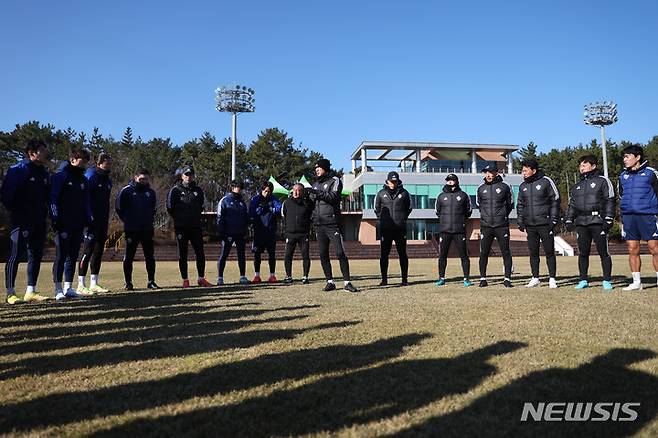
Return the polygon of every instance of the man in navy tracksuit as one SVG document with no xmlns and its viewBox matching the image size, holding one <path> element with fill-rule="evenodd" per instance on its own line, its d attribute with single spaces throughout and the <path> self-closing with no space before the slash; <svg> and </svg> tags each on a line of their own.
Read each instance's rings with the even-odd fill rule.
<svg viewBox="0 0 658 438">
<path fill-rule="evenodd" d="M 149 185 L 149 170 L 141 168 L 135 173 L 133 180 L 118 193 L 115 204 L 117 214 L 124 224 L 126 248 L 123 263 L 124 276 L 126 284 L 125 289 L 129 291 L 135 289 L 132 282 L 133 262 L 138 245 L 141 244 L 144 255 L 148 280 L 147 289 L 160 289 L 155 282 L 155 264 L 153 238 L 154 234 L 154 220 L 156 209 L 156 193 Z"/>
<path fill-rule="evenodd" d="M 253 224 L 254 234 L 254 240 L 252 246 L 252 251 L 254 255 L 254 264 L 255 276 L 251 283 L 259 283 L 262 281 L 260 276 L 261 254 L 267 249 L 270 273 L 268 279 L 268 283 L 276 283 L 277 281 L 275 274 L 276 262 L 275 250 L 276 246 L 277 217 L 281 212 L 281 202 L 273 196 L 273 183 L 268 181 L 261 186 L 261 191 L 251 199 L 249 208 L 250 218 Z"/>
<path fill-rule="evenodd" d="M 650 250 L 654 268 L 658 279 L 658 171 L 649 165 L 644 158 L 644 149 L 634 144 L 625 148 L 622 153 L 625 170 L 621 173 L 619 181 L 620 206 L 623 227 L 622 236 L 626 241 L 629 253 L 629 261 L 632 274 L 632 284 L 622 289 L 625 291 L 642 290 L 641 273 L 640 244 L 642 240 L 646 241 Z"/>
<path fill-rule="evenodd" d="M 230 182 L 231 192 L 225 195 L 218 203 L 217 216 L 217 224 L 219 236 L 222 243 L 221 251 L 218 263 L 218 276 L 217 285 L 224 285 L 223 275 L 227 260 L 233 243 L 235 243 L 238 257 L 238 263 L 240 274 L 240 284 L 249 284 L 249 280 L 245 276 L 246 269 L 245 250 L 245 237 L 247 233 L 249 222 L 249 215 L 247 205 L 242 198 L 241 191 L 244 187 L 241 181 L 234 180 Z"/>
<path fill-rule="evenodd" d="M 48 161 L 48 153 L 47 146 L 44 142 L 37 140 L 30 140 L 25 148 L 26 159 L 13 166 L 8 170 L 3 182 L 1 196 L 2 202 L 11 215 L 11 230 L 10 234 L 11 244 L 10 255 L 5 266 L 5 281 L 7 292 L 7 304 L 16 304 L 25 301 L 43 301 L 49 298 L 36 293 L 36 286 L 40 268 L 44 244 L 46 237 L 46 221 L 49 190 L 49 173 L 45 166 Z M 22 300 L 16 296 L 15 285 L 19 261 L 27 250 L 27 290 Z"/>
<path fill-rule="evenodd" d="M 71 287 L 75 273 L 75 269 L 82 241 L 84 228 L 93 222 L 89 194 L 89 185 L 84 173 L 90 158 L 90 152 L 85 149 L 76 149 L 70 153 L 69 160 L 61 165 L 60 170 L 51 177 L 51 184 L 49 206 L 52 226 L 55 233 L 56 254 L 53 266 L 53 280 L 55 284 L 55 298 L 60 301 L 69 298 L 80 298 L 87 295 L 86 293 L 78 293 Z M 64 285 L 62 288 L 62 280 L 64 276 Z"/>
<path fill-rule="evenodd" d="M 110 174 L 112 159 L 109 154 L 102 153 L 98 156 L 96 165 L 88 169 L 85 174 L 89 187 L 90 203 L 93 221 L 85 230 L 84 237 L 83 253 L 78 266 L 78 287 L 77 292 L 87 296 L 96 293 L 105 293 L 109 291 L 98 284 L 98 280 L 104 248 L 108 235 L 108 227 L 110 208 L 110 200 L 112 185 Z M 90 286 L 86 288 L 85 279 L 89 266 L 91 269 Z"/>
</svg>

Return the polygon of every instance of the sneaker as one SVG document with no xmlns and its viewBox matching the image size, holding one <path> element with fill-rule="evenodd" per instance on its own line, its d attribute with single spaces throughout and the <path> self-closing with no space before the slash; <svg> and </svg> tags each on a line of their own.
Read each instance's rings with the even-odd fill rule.
<svg viewBox="0 0 658 438">
<path fill-rule="evenodd" d="M 527 288 L 531 288 L 538 287 L 541 285 L 540 279 L 538 278 L 533 277 L 525 287 Z"/>
<path fill-rule="evenodd" d="M 125 290 L 128 291 L 133 291 L 134 289 L 134 287 L 132 283 L 131 282 L 127 282 L 125 285 Z"/>
<path fill-rule="evenodd" d="M 389 285 L 388 284 L 388 283 L 387 279 L 382 279 L 379 283 L 378 286 L 380 287 Z"/>
<path fill-rule="evenodd" d="M 323 290 L 324 292 L 328 292 L 333 291 L 337 288 L 336 287 L 334 283 L 331 283 L 327 282 Z"/>
<path fill-rule="evenodd" d="M 555 278 L 549 278 L 549 287 L 550 289 L 554 289 L 558 288 L 558 286 L 557 282 Z"/>
<path fill-rule="evenodd" d="M 400 286 L 404 287 L 409 286 L 409 285 L 408 281 L 404 280 L 403 280 L 400 285 Z"/>
<path fill-rule="evenodd" d="M 465 287 L 469 287 L 473 285 L 473 283 L 469 280 L 463 280 L 463 286 Z"/>
<path fill-rule="evenodd" d="M 249 284 L 250 284 L 250 282 L 247 278 L 243 276 L 243 277 L 240 278 L 239 283 L 244 285 Z"/>
<path fill-rule="evenodd" d="M 66 300 L 66 296 L 63 291 L 60 291 L 56 292 L 55 298 L 57 301 L 61 301 Z"/>
<path fill-rule="evenodd" d="M 287 285 L 292 285 L 293 283 L 293 279 L 290 277 L 285 277 L 283 281 L 284 284 Z"/>
<path fill-rule="evenodd" d="M 156 289 L 160 289 L 160 288 L 156 283 L 155 281 L 149 281 L 147 284 L 147 289 L 151 289 L 155 290 Z"/>
<path fill-rule="evenodd" d="M 9 294 L 6 299 L 6 303 L 11 305 L 23 303 L 23 300 L 14 294 Z"/>
<path fill-rule="evenodd" d="M 442 278 L 440 278 L 435 282 L 435 286 L 440 287 L 438 286 L 442 286 L 446 284 L 446 280 Z"/>
<path fill-rule="evenodd" d="M 72 288 L 68 288 L 64 294 L 66 298 L 75 299 L 79 299 L 84 297 L 85 296 L 77 292 Z"/>
<path fill-rule="evenodd" d="M 96 293 L 108 293 L 109 291 L 109 289 L 103 287 L 98 284 L 91 286 L 88 288 L 91 292 Z"/>
<path fill-rule="evenodd" d="M 190 284 L 189 279 L 187 279 L 183 281 L 183 283 L 182 287 L 185 288 L 189 288 L 190 286 Z"/>
<path fill-rule="evenodd" d="M 256 284 L 261 283 L 262 281 L 261 277 L 259 276 L 254 276 L 253 281 L 252 279 L 251 283 Z M 242 283 L 242 280 L 241 281 Z"/>
<path fill-rule="evenodd" d="M 643 287 L 642 283 L 636 283 L 634 282 L 630 284 L 622 289 L 624 291 L 640 291 L 644 288 Z"/>
<path fill-rule="evenodd" d="M 488 284 L 487 280 L 483 279 L 479 281 L 478 287 L 482 288 L 485 287 L 489 286 L 488 285 Z"/>
<path fill-rule="evenodd" d="M 90 289 L 82 285 L 78 285 L 76 291 L 79 295 L 86 296 L 93 296 L 94 294 Z"/>
<path fill-rule="evenodd" d="M 273 275 L 268 278 L 268 283 L 277 283 L 278 280 L 277 279 L 275 275 Z"/>
<path fill-rule="evenodd" d="M 50 299 L 50 297 L 43 296 L 36 292 L 26 292 L 23 298 L 23 301 L 28 302 L 34 301 L 37 302 L 45 301 Z"/>
<path fill-rule="evenodd" d="M 217 282 L 217 286 L 221 286 L 224 285 L 224 281 L 223 278 L 219 278 L 218 276 Z"/>
<path fill-rule="evenodd" d="M 349 282 L 344 286 L 344 290 L 350 292 L 354 293 L 359 292 L 357 288 L 356 288 Z"/>
<path fill-rule="evenodd" d="M 603 290 L 606 291 L 610 291 L 614 289 L 614 288 L 611 282 L 609 281 L 605 281 L 605 279 L 602 283 Z"/>
<path fill-rule="evenodd" d="M 587 280 L 581 280 L 575 287 L 576 290 L 581 290 L 587 288 L 589 288 L 589 285 Z"/>
<path fill-rule="evenodd" d="M 507 288 L 512 288 L 513 286 L 510 280 L 506 279 L 505 279 L 503 283 L 504 287 Z"/>
<path fill-rule="evenodd" d="M 209 282 L 206 278 L 203 278 L 197 281 L 198 286 L 205 287 L 213 287 L 214 285 Z"/>
<path fill-rule="evenodd" d="M 307 277 L 303 277 L 301 282 L 303 283 L 301 284 L 305 284 L 305 285 L 310 283 L 309 279 Z"/>
</svg>

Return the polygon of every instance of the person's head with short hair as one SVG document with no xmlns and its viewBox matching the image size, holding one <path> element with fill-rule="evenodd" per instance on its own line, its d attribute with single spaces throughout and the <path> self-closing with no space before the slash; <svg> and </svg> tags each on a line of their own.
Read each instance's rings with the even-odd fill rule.
<svg viewBox="0 0 658 438">
<path fill-rule="evenodd" d="M 29 139 L 25 147 L 24 151 L 28 159 L 32 162 L 36 164 L 45 165 L 48 161 L 49 155 L 48 148 L 47 144 L 42 140 L 38 139 Z"/>
<path fill-rule="evenodd" d="M 497 177 L 498 173 L 497 167 L 494 165 L 486 165 L 483 169 L 484 177 L 487 182 L 491 183 Z"/>
<path fill-rule="evenodd" d="M 137 184 L 148 185 L 150 180 L 150 174 L 149 170 L 143 167 L 139 167 L 135 172 L 133 179 Z"/>
<path fill-rule="evenodd" d="M 302 197 L 304 192 L 304 188 L 303 184 L 299 183 L 297 183 L 293 185 L 291 193 L 292 197 L 293 198 L 297 199 Z"/>
<path fill-rule="evenodd" d="M 453 173 L 449 174 L 445 177 L 446 185 L 450 186 L 454 186 L 459 184 L 459 180 L 457 175 Z"/>
<path fill-rule="evenodd" d="M 244 188 L 244 184 L 239 180 L 232 180 L 230 183 L 230 188 L 232 193 L 239 194 L 240 194 L 243 188 Z"/>
<path fill-rule="evenodd" d="M 266 198 L 270 196 L 273 193 L 274 187 L 273 183 L 268 180 L 263 184 L 261 186 L 261 193 L 260 191 L 261 196 Z"/>
<path fill-rule="evenodd" d="M 521 173 L 524 178 L 528 178 L 536 174 L 538 170 L 539 166 L 538 161 L 532 158 L 527 158 L 522 161 L 521 164 L 522 169 Z"/>
<path fill-rule="evenodd" d="M 330 171 L 331 165 L 330 161 L 328 159 L 322 158 L 317 161 L 315 165 L 315 172 L 316 176 L 320 177 L 324 175 Z"/>
<path fill-rule="evenodd" d="M 108 173 L 111 169 L 112 161 L 112 157 L 108 154 L 103 152 L 98 155 L 96 163 L 96 167 Z"/>
<path fill-rule="evenodd" d="M 195 172 L 193 166 L 189 165 L 186 165 L 181 169 L 180 174 L 182 184 L 186 186 L 193 182 L 195 178 Z"/>
<path fill-rule="evenodd" d="M 592 171 L 596 169 L 598 164 L 598 160 L 596 156 L 591 154 L 586 154 L 588 155 L 581 156 L 578 161 L 579 163 L 579 170 L 581 174 L 584 174 Z"/>
<path fill-rule="evenodd" d="M 72 150 L 69 154 L 69 160 L 72 166 L 79 168 L 85 168 L 89 162 L 91 157 L 91 154 L 89 150 L 85 148 L 77 148 Z"/>
<path fill-rule="evenodd" d="M 637 168 L 642 165 L 643 161 L 644 154 L 644 150 L 640 145 L 635 144 L 625 147 L 621 152 L 624 165 L 625 168 L 630 169 Z"/>
</svg>

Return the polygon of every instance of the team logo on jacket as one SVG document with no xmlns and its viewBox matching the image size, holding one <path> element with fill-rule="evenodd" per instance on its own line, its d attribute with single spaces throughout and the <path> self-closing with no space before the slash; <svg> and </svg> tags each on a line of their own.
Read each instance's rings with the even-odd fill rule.
<svg viewBox="0 0 658 438">
<path fill-rule="evenodd" d="M 444 197 L 444 201 L 447 201 L 449 199 L 446 197 Z"/>
<path fill-rule="evenodd" d="M 580 190 L 581 188 L 582 187 L 578 186 L 577 185 L 576 190 Z"/>
<path fill-rule="evenodd" d="M 398 198 L 402 198 L 402 194 L 400 194 L 399 193 Z"/>
<path fill-rule="evenodd" d="M 326 189 L 328 188 L 328 184 L 324 184 L 323 188 L 324 186 L 324 189 Z"/>
<path fill-rule="evenodd" d="M 628 173 L 627 175 L 626 173 L 624 176 L 624 179 L 628 179 L 629 177 Z"/>
<path fill-rule="evenodd" d="M 462 200 L 461 199 L 461 196 L 457 196 L 456 199 L 458 201 Z"/>
<path fill-rule="evenodd" d="M 483 194 L 488 192 L 487 191 L 486 188 L 484 191 L 483 189 Z"/>
<path fill-rule="evenodd" d="M 596 187 L 596 183 L 592 183 L 590 184 L 591 188 L 595 188 Z"/>
<path fill-rule="evenodd" d="M 150 192 L 146 192 L 146 197 L 150 197 L 150 195 L 151 197 Z"/>
<path fill-rule="evenodd" d="M 538 184 L 536 187 L 536 190 L 541 190 L 541 185 Z"/>
<path fill-rule="evenodd" d="M 178 240 L 182 240 L 183 237 L 182 234 L 178 234 L 177 236 Z"/>
<path fill-rule="evenodd" d="M 496 193 L 499 193 L 497 194 L 501 193 L 501 189 L 500 188 L 496 188 Z"/>
<path fill-rule="evenodd" d="M 73 184 L 70 180 L 67 184 L 67 185 L 72 186 L 73 186 Z"/>
<path fill-rule="evenodd" d="M 384 198 L 388 197 L 387 194 L 384 194 L 383 196 Z"/>
<path fill-rule="evenodd" d="M 527 187 L 524 187 L 522 191 L 525 191 L 523 192 L 527 191 Z"/>
</svg>

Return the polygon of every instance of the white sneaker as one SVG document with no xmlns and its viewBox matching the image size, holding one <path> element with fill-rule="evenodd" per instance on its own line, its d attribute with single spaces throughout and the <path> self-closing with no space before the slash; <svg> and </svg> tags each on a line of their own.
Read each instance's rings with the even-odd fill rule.
<svg viewBox="0 0 658 438">
<path fill-rule="evenodd" d="M 540 286 L 541 283 L 539 278 L 534 278 L 533 276 L 530 281 L 525 287 L 530 288 L 536 287 Z"/>
<path fill-rule="evenodd" d="M 58 301 L 66 300 L 66 296 L 62 290 L 58 290 L 60 291 L 56 291 L 55 298 Z"/>
<path fill-rule="evenodd" d="M 625 287 L 621 290 L 626 291 L 640 291 L 644 288 L 643 287 L 642 283 L 638 283 L 634 282 Z"/>
<path fill-rule="evenodd" d="M 549 288 L 553 289 L 558 288 L 558 286 L 557 282 L 555 278 L 549 278 Z"/>
</svg>

